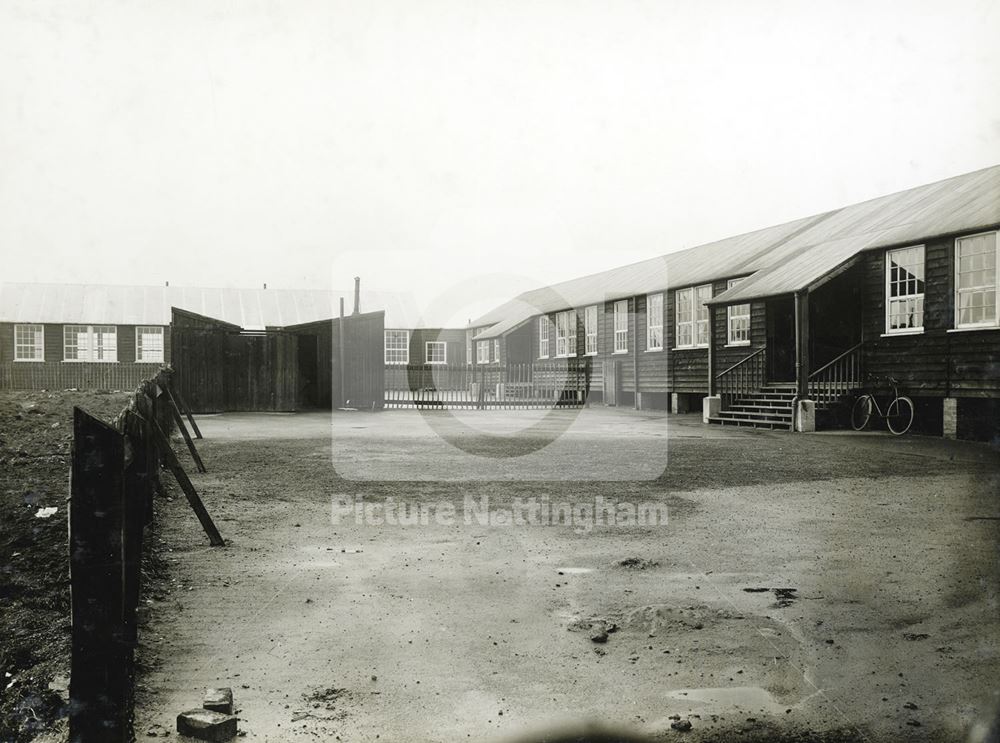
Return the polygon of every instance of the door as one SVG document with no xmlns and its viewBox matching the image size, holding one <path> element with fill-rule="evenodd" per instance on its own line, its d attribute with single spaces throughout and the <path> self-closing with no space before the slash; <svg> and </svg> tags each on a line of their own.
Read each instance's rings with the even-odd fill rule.
<svg viewBox="0 0 1000 743">
<path fill-rule="evenodd" d="M 795 338 L 794 297 L 783 297 L 769 300 L 766 304 L 766 315 L 768 362 L 768 380 L 784 382 L 795 381 Z"/>
<path fill-rule="evenodd" d="M 618 403 L 618 394 L 620 390 L 619 382 L 620 378 L 621 362 L 616 359 L 606 359 L 604 362 L 603 385 L 603 400 L 606 405 L 616 406 Z"/>
</svg>

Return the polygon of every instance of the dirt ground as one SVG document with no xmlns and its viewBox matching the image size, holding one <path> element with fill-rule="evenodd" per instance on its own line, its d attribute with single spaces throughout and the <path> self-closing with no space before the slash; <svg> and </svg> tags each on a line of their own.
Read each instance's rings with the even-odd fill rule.
<svg viewBox="0 0 1000 743">
<path fill-rule="evenodd" d="M 65 715 L 69 664 L 69 591 L 67 533 L 67 506 L 73 405 L 78 405 L 95 415 L 110 418 L 121 409 L 127 396 L 115 393 L 39 392 L 0 393 L 0 741 L 27 741 Z M 36 516 L 42 508 L 58 509 L 45 519 Z"/>
<path fill-rule="evenodd" d="M 145 604 L 136 735 L 172 735 L 176 713 L 198 705 L 205 686 L 233 686 L 246 740 L 436 741 L 538 739 L 539 732 L 599 724 L 664 740 L 957 740 L 993 704 L 1000 671 L 1000 621 L 997 610 L 1000 467 L 997 453 L 984 445 L 875 434 L 796 434 L 705 428 L 695 416 L 647 416 L 597 409 L 533 419 L 530 413 L 487 413 L 491 418 L 426 417 L 412 411 L 326 415 L 230 415 L 201 417 L 206 475 L 190 474 L 229 545 L 211 549 L 182 497 L 163 504 L 160 517 L 170 585 Z M 484 510 L 501 515 L 520 498 L 593 505 L 596 500 L 667 505 L 668 524 L 598 526 L 479 523 Z M 457 520 L 414 525 L 358 523 L 346 507 L 362 498 L 371 505 L 453 503 Z M 485 508 L 464 521 L 465 498 Z M 490 424 L 507 438 L 483 435 Z"/>
</svg>

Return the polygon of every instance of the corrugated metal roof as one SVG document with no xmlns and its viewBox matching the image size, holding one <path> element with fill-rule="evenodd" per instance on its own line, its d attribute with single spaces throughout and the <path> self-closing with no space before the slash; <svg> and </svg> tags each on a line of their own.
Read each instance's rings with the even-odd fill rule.
<svg viewBox="0 0 1000 743">
<path fill-rule="evenodd" d="M 794 292 L 805 288 L 862 250 L 898 244 L 962 230 L 970 230 L 1000 224 L 1000 166 L 993 167 L 801 219 L 523 293 L 477 319 L 471 326 L 483 329 L 476 338 L 494 337 L 514 329 L 532 316 L 616 299 L 740 276 L 751 277 L 713 299 L 712 303 L 729 303 Z"/>
<path fill-rule="evenodd" d="M 286 326 L 332 318 L 339 315 L 339 299 L 343 297 L 347 314 L 353 310 L 353 291 L 266 289 L 236 289 L 169 286 L 142 286 L 3 283 L 0 287 L 0 322 L 116 324 L 127 325 L 168 325 L 172 306 L 234 324 L 247 329 L 261 329 L 267 326 Z M 415 300 L 404 294 L 361 290 L 360 305 L 363 312 L 385 310 L 387 327 L 411 328 L 422 327 Z"/>
</svg>

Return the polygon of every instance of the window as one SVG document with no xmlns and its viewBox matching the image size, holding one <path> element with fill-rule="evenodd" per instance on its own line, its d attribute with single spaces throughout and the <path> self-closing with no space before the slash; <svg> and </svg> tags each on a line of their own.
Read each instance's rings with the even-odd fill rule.
<svg viewBox="0 0 1000 743">
<path fill-rule="evenodd" d="M 597 354 L 598 350 L 597 340 L 598 338 L 598 307 L 595 305 L 585 308 L 584 322 L 585 338 L 585 354 L 590 355 Z"/>
<path fill-rule="evenodd" d="M 886 257 L 886 333 L 922 331 L 923 327 L 925 256 L 924 246 L 916 246 L 887 251 Z"/>
<path fill-rule="evenodd" d="M 14 334 L 14 361 L 44 361 L 44 333 L 42 325 L 15 325 Z"/>
<path fill-rule="evenodd" d="M 477 363 L 482 364 L 489 363 L 490 357 L 490 345 L 489 341 L 478 341 L 476 346 L 477 354 Z"/>
<path fill-rule="evenodd" d="M 386 364 L 409 364 L 409 330 L 384 330 L 384 360 Z"/>
<path fill-rule="evenodd" d="M 539 317 L 539 324 L 538 328 L 539 334 L 539 358 L 549 358 L 549 322 L 547 316 L 543 316 Z"/>
<path fill-rule="evenodd" d="M 445 364 L 447 354 L 446 350 L 447 346 L 446 342 L 436 341 L 430 341 L 425 343 L 425 358 L 427 364 Z"/>
<path fill-rule="evenodd" d="M 144 327 L 139 325 L 136 329 L 136 362 L 149 363 L 162 363 L 164 359 L 164 339 L 162 327 L 152 326 Z"/>
<path fill-rule="evenodd" d="M 471 365 L 473 362 L 473 343 L 472 339 L 473 335 L 473 330 L 467 330 L 465 338 L 465 348 L 466 364 Z"/>
<path fill-rule="evenodd" d="M 727 307 L 727 344 L 733 346 L 750 344 L 750 303 L 737 305 L 731 305 Z M 727 288 L 731 289 L 746 277 L 733 279 L 728 280 Z"/>
<path fill-rule="evenodd" d="M 647 350 L 652 351 L 662 350 L 663 346 L 663 293 L 651 294 L 647 296 Z"/>
<path fill-rule="evenodd" d="M 495 363 L 500 363 L 500 339 L 495 339 L 493 343 L 494 357 L 493 359 Z"/>
<path fill-rule="evenodd" d="M 958 239 L 956 243 L 956 319 L 955 328 L 972 327 L 995 327 L 1000 325 L 1000 306 L 998 302 L 997 279 L 998 251 L 997 231 Z"/>
<path fill-rule="evenodd" d="M 710 334 L 708 308 L 704 303 L 712 297 L 710 284 L 677 291 L 675 295 L 676 311 L 676 346 L 680 348 L 707 347 Z"/>
<path fill-rule="evenodd" d="M 576 356 L 576 337 L 577 329 L 576 314 L 575 310 L 561 312 L 556 314 L 556 357 Z"/>
<path fill-rule="evenodd" d="M 65 325 L 64 330 L 64 361 L 117 362 L 117 326 Z"/>
<path fill-rule="evenodd" d="M 613 308 L 614 330 L 614 353 L 626 353 L 628 349 L 628 300 L 615 301 Z"/>
</svg>

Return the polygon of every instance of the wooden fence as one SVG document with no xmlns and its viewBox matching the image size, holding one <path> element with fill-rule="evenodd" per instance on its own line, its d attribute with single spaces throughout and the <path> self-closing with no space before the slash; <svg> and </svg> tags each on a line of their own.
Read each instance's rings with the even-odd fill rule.
<svg viewBox="0 0 1000 743">
<path fill-rule="evenodd" d="M 0 389 L 43 390 L 85 389 L 90 390 L 133 390 L 145 379 L 156 374 L 159 364 L 120 362 L 71 362 L 49 361 L 45 362 L 10 362 L 0 365 Z"/>
<path fill-rule="evenodd" d="M 215 546 L 224 543 L 171 449 L 168 438 L 175 425 L 183 431 L 192 454 L 196 456 L 171 392 L 171 370 L 164 368 L 153 378 L 142 382 L 115 421 L 105 422 L 76 407 L 74 411 L 74 438 L 70 487 L 69 536 L 72 632 L 69 720 L 70 743 L 124 743 L 133 739 L 132 723 L 134 676 L 134 649 L 137 643 L 136 609 L 139 603 L 143 530 L 152 518 L 152 496 L 160 487 L 159 474 L 162 464 L 174 473 Z"/>
<path fill-rule="evenodd" d="M 591 360 L 587 358 L 519 364 L 436 365 L 385 365 L 385 407 L 430 409 L 543 408 L 585 405 L 589 396 L 591 377 Z"/>
</svg>

